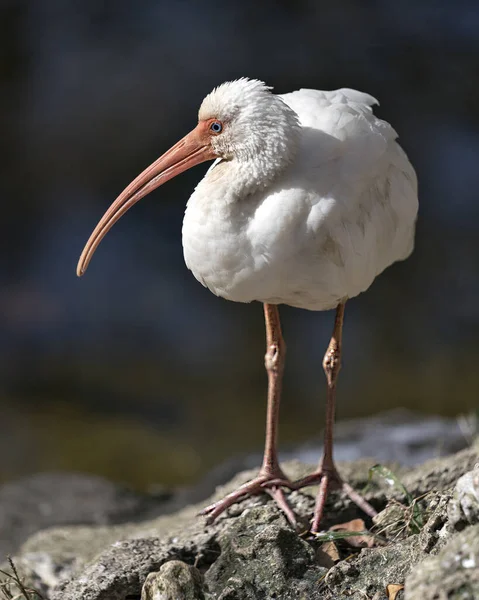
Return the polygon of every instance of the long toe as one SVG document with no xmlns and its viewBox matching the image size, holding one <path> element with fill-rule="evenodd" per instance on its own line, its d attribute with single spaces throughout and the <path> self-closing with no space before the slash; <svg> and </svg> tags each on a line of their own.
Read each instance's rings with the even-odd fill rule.
<svg viewBox="0 0 479 600">
<path fill-rule="evenodd" d="M 244 484 L 234 491 L 227 495 L 222 499 L 209 505 L 198 514 L 207 516 L 207 524 L 213 523 L 217 517 L 233 505 L 251 496 L 263 493 L 270 495 L 285 515 L 289 523 L 294 527 L 296 524 L 296 518 L 293 511 L 288 502 L 283 491 L 277 482 L 280 481 L 285 484 L 285 487 L 291 488 L 292 483 L 284 477 L 279 479 L 276 475 L 271 477 L 260 475 L 251 481 Z M 274 481 L 274 484 L 270 483 Z"/>
<path fill-rule="evenodd" d="M 294 512 L 288 502 L 282 489 L 277 487 L 273 487 L 271 488 L 266 488 L 266 492 L 272 497 L 278 506 L 282 511 L 290 524 L 294 528 L 296 528 L 297 524 L 296 516 Z"/>
<path fill-rule="evenodd" d="M 320 530 L 320 526 L 324 511 L 328 494 L 331 489 L 342 489 L 347 496 L 366 514 L 372 518 L 378 513 L 349 483 L 343 481 L 340 476 L 334 465 L 327 469 L 321 467 L 309 475 L 292 483 L 292 487 L 295 491 L 310 486 L 319 485 L 311 529 L 311 533 L 316 533 Z"/>
<path fill-rule="evenodd" d="M 327 476 L 328 480 L 328 486 L 333 489 L 341 486 L 343 482 L 339 474 L 334 465 L 326 469 L 321 467 L 321 466 L 312 473 L 292 483 L 292 489 L 299 490 L 305 487 L 314 486 L 320 484 L 324 477 Z"/>
<path fill-rule="evenodd" d="M 344 491 L 355 504 L 366 514 L 372 518 L 378 514 L 376 510 L 366 501 L 364 497 L 355 490 L 347 483 L 343 481 L 342 487 Z"/>
<path fill-rule="evenodd" d="M 293 482 L 292 485 L 292 489 L 299 490 L 305 487 L 313 486 L 319 484 L 324 474 L 320 472 L 315 472 L 311 474 Z"/>
</svg>

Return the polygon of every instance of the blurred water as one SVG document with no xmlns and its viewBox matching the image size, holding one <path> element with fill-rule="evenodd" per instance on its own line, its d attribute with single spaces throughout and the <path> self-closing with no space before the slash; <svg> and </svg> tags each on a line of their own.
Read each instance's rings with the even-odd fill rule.
<svg viewBox="0 0 479 600">
<path fill-rule="evenodd" d="M 153 479 L 184 481 L 236 451 L 261 448 L 264 416 L 263 331 L 261 306 L 236 305 L 217 299 L 196 282 L 183 264 L 180 234 L 185 201 L 206 167 L 199 167 L 170 183 L 140 204 L 110 233 L 82 281 L 73 274 L 78 255 L 96 221 L 118 192 L 143 168 L 194 125 L 199 102 L 214 85 L 238 76 L 259 77 L 282 92 L 301 87 L 323 88 L 356 87 L 380 98 L 380 115 L 393 123 L 419 174 L 421 208 L 416 251 L 411 259 L 384 272 L 368 292 L 348 305 L 345 329 L 345 363 L 340 382 L 339 417 L 364 415 L 397 405 L 450 416 L 477 406 L 479 309 L 479 216 L 477 159 L 479 146 L 478 70 L 479 66 L 479 4 L 470 2 L 358 2 L 229 2 L 156 1 L 128 2 L 9 0 L 0 6 L 2 151 L 0 190 L 3 210 L 0 228 L 5 247 L 0 259 L 0 395 L 1 401 L 0 448 L 9 458 L 0 468 L 0 479 L 47 467 L 87 469 L 141 484 Z M 332 325 L 332 314 L 314 314 L 286 308 L 282 311 L 289 356 L 280 437 L 285 444 L 317 435 L 323 419 L 324 385 L 320 364 Z"/>
</svg>

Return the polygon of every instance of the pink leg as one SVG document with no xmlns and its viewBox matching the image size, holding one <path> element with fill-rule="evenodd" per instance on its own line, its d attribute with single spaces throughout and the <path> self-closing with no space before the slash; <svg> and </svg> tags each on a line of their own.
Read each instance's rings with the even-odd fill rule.
<svg viewBox="0 0 479 600">
<path fill-rule="evenodd" d="M 336 468 L 333 458 L 333 433 L 335 413 L 335 402 L 337 377 L 341 366 L 341 355 L 342 337 L 345 303 L 340 303 L 336 310 L 335 323 L 333 333 L 323 361 L 323 366 L 327 380 L 327 403 L 324 445 L 324 453 L 316 471 L 303 479 L 294 483 L 294 489 L 299 489 L 320 482 L 311 530 L 314 534 L 318 532 L 324 509 L 328 490 L 332 488 L 342 488 L 349 497 L 367 514 L 372 517 L 377 514 L 373 507 L 347 483 L 343 482 Z"/>
<path fill-rule="evenodd" d="M 265 365 L 268 377 L 268 396 L 265 449 L 263 463 L 257 477 L 251 481 L 244 484 L 237 490 L 229 494 L 221 500 L 210 505 L 202 510 L 200 514 L 208 515 L 207 523 L 212 523 L 218 515 L 237 502 L 249 496 L 266 492 L 273 498 L 284 513 L 290 523 L 294 526 L 296 521 L 293 511 L 287 502 L 283 491 L 280 486 L 291 487 L 291 483 L 280 468 L 277 453 L 277 436 L 280 400 L 286 348 L 282 335 L 278 307 L 271 304 L 264 304 L 264 308 L 266 328 L 266 346 Z"/>
</svg>

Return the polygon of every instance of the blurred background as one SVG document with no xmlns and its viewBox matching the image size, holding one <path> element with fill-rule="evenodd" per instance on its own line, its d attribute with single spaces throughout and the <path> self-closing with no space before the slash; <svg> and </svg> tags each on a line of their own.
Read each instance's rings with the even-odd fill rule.
<svg viewBox="0 0 479 600">
<path fill-rule="evenodd" d="M 84 279 L 74 276 L 77 258 L 94 225 L 117 194 L 136 175 L 195 125 L 200 100 L 218 83 L 242 76 L 263 79 L 279 93 L 305 87 L 324 89 L 353 86 L 380 99 L 379 115 L 393 124 L 419 175 L 421 204 L 415 253 L 410 259 L 387 270 L 365 294 L 350 302 L 346 312 L 344 364 L 338 394 L 339 419 L 370 415 L 398 406 L 449 417 L 475 409 L 479 387 L 479 162 L 479 3 L 471 1 L 384 0 L 286 1 L 100 0 L 2 0 L 0 5 L 1 233 L 4 248 L 0 258 L 0 481 L 45 469 L 83 470 L 143 488 L 153 481 L 171 485 L 193 481 L 208 469 L 235 454 L 262 450 L 265 408 L 264 329 L 261 305 L 228 304 L 203 288 L 184 267 L 180 228 L 186 200 L 208 166 L 197 167 L 142 201 L 107 236 Z M 282 308 L 288 358 L 281 422 L 281 448 L 318 438 L 324 421 L 325 384 L 321 363 L 333 324 L 333 314 Z"/>
</svg>

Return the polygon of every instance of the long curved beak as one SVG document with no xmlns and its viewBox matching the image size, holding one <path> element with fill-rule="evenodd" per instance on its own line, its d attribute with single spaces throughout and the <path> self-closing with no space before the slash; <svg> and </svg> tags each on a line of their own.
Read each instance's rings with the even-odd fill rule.
<svg viewBox="0 0 479 600">
<path fill-rule="evenodd" d="M 101 219 L 92 233 L 83 250 L 77 266 L 77 276 L 82 276 L 85 272 L 95 251 L 106 234 L 112 227 L 135 203 L 161 185 L 186 170 L 200 163 L 217 157 L 209 142 L 209 137 L 205 136 L 203 130 L 198 126 L 148 167 L 135 179 L 127 187 L 112 204 Z"/>
</svg>

